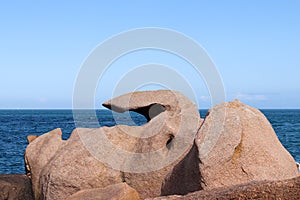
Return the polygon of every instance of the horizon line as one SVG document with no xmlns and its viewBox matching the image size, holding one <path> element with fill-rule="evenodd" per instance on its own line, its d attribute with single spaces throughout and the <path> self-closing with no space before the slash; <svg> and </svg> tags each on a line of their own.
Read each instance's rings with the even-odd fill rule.
<svg viewBox="0 0 300 200">
<path fill-rule="evenodd" d="M 111 110 L 109 109 L 104 107 L 102 108 L 79 108 L 75 109 L 71 108 L 0 108 L 0 110 Z M 264 107 L 260 108 L 254 107 L 255 108 L 261 110 L 300 110 L 300 107 Z M 212 108 L 214 107 L 212 107 L 210 108 L 198 108 L 198 110 L 208 110 Z M 254 106 L 250 106 L 252 107 Z"/>
</svg>

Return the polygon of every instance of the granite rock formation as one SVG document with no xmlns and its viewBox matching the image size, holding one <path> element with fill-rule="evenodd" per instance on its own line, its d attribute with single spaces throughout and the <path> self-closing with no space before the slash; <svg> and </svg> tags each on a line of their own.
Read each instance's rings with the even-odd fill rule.
<svg viewBox="0 0 300 200">
<path fill-rule="evenodd" d="M 104 127 L 91 129 L 85 128 L 79 128 L 75 129 L 67 141 L 62 141 L 60 130 L 54 130 L 35 139 L 29 144 L 26 150 L 25 159 L 28 166 L 28 172 L 31 174 L 34 193 L 36 199 L 65 199 L 69 196 L 81 190 L 100 188 L 124 182 L 136 190 L 142 198 L 159 196 L 161 191 L 161 185 L 166 175 L 188 152 L 191 149 L 193 141 L 202 121 L 201 120 L 196 105 L 180 93 L 171 91 L 150 91 L 146 92 L 137 92 L 123 95 L 103 104 L 105 106 L 115 111 L 120 112 L 131 110 L 143 114 L 149 122 L 141 126 L 135 126 L 119 125 L 112 127 Z"/>
</svg>

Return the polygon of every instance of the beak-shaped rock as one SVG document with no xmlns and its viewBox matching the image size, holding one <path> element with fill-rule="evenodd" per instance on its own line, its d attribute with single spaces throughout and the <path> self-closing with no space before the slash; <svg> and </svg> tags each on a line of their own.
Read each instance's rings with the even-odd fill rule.
<svg viewBox="0 0 300 200">
<path fill-rule="evenodd" d="M 40 169 L 36 169 L 31 167 L 33 175 L 37 173 L 39 180 L 34 183 L 35 193 L 37 198 L 57 199 L 65 199 L 69 196 L 80 190 L 92 188 L 102 188 L 114 184 L 125 182 L 137 191 L 142 199 L 149 197 L 159 196 L 161 192 L 161 186 L 164 179 L 168 172 L 188 153 L 192 146 L 196 134 L 200 126 L 201 121 L 198 110 L 196 105 L 179 92 L 165 90 L 157 91 L 136 92 L 123 95 L 113 99 L 102 105 L 117 112 L 134 111 L 145 116 L 148 122 L 141 126 L 135 126 L 119 125 L 111 127 L 104 127 L 91 129 L 83 128 L 79 128 L 75 129 L 70 137 L 66 142 L 52 157 L 47 159 L 47 164 Z M 39 147 L 43 142 L 43 138 L 38 137 L 37 141 L 30 143 L 30 150 L 26 151 L 26 155 L 29 159 L 29 166 L 37 160 L 43 158 L 44 154 L 33 158 L 35 146 Z"/>
</svg>

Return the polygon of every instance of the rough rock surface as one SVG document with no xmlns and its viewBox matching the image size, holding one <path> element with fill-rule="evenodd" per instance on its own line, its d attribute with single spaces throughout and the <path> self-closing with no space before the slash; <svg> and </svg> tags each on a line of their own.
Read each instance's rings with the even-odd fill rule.
<svg viewBox="0 0 300 200">
<path fill-rule="evenodd" d="M 33 195 L 30 179 L 25 175 L 17 174 L 1 174 L 0 177 L 0 200 L 31 200 L 34 198 Z"/>
<path fill-rule="evenodd" d="M 118 200 L 138 200 L 140 199 L 138 193 L 132 188 L 125 183 L 118 183 L 120 184 L 116 184 L 108 186 L 104 188 L 100 188 L 90 189 L 83 190 L 76 193 L 67 198 L 67 200 Z"/>
<path fill-rule="evenodd" d="M 36 135 L 28 135 L 27 138 L 28 144 L 35 140 L 35 139 L 39 137 Z"/>
<path fill-rule="evenodd" d="M 64 146 L 58 151 L 56 153 L 51 160 L 43 169 L 40 175 L 39 184 L 38 184 L 42 199 L 63 199 L 82 189 L 101 188 L 113 184 L 122 182 L 121 173 L 106 166 L 93 157 L 82 143 L 79 133 L 80 131 L 84 132 L 87 136 L 90 135 L 89 129 L 81 129 L 79 128 L 74 130 Z"/>
<path fill-rule="evenodd" d="M 130 93 L 111 100 L 102 105 L 118 112 L 123 112 L 128 110 L 137 112 L 145 116 L 149 122 L 143 126 L 134 128 L 121 126 L 111 127 L 109 131 L 105 131 L 112 142 L 121 147 L 131 152 L 145 153 L 161 150 L 159 154 L 155 157 L 147 157 L 147 156 L 129 159 L 129 164 L 134 164 L 126 167 L 123 171 L 124 181 L 137 190 L 142 198 L 153 196 L 159 196 L 161 192 L 161 185 L 165 177 L 175 164 L 184 157 L 191 148 L 195 135 L 202 121 L 199 116 L 198 110 L 194 103 L 178 92 L 160 90 L 162 91 L 140 92 Z M 146 167 L 149 166 L 149 170 L 145 172 L 141 171 L 140 166 Z M 128 137 L 128 133 L 135 133 L 137 137 Z M 142 173 L 134 173 L 128 172 L 128 168 L 134 171 L 144 172 Z M 152 170 L 159 166 L 164 168 L 154 171 Z M 137 161 L 145 160 L 145 163 L 138 164 Z M 174 158 L 174 163 L 167 163 Z M 185 141 L 187 145 L 181 142 Z"/>
<path fill-rule="evenodd" d="M 177 194 L 184 194 L 201 189 L 205 190 L 220 187 L 245 183 L 253 181 L 270 180 L 282 180 L 297 177 L 299 174 L 293 158 L 282 145 L 278 139 L 272 127 L 264 115 L 259 111 L 236 100 L 233 102 L 220 104 L 210 110 L 197 134 L 195 141 L 198 151 L 194 151 L 190 159 L 185 159 L 177 165 L 171 173 L 166 178 L 162 188 L 162 195 Z M 185 178 L 186 174 L 199 170 L 198 178 Z M 186 188 L 186 184 L 194 186 Z M 197 165 L 193 164 L 196 160 Z"/>
<path fill-rule="evenodd" d="M 35 195 L 37 199 L 63 199 L 81 190 L 96 188 L 102 188 L 114 184 L 125 182 L 136 190 L 142 198 L 159 196 L 161 191 L 161 185 L 166 175 L 172 168 L 177 163 L 188 153 L 192 146 L 193 140 L 201 122 L 196 105 L 181 94 L 177 92 L 167 91 L 148 91 L 146 92 L 138 92 L 120 96 L 104 104 L 107 107 L 119 112 L 123 112 L 128 110 L 132 110 L 142 114 L 148 119 L 148 122 L 142 126 L 132 126 L 120 125 L 112 127 L 103 127 L 94 129 L 80 128 L 75 129 L 70 137 L 67 141 L 63 141 L 55 134 L 48 133 L 35 139 L 27 148 L 25 157 L 28 161 L 29 169 L 32 175 Z"/>
<path fill-rule="evenodd" d="M 198 149 L 195 143 L 194 144 L 192 148 L 189 152 L 172 170 L 165 178 L 163 182 L 161 191 L 161 195 L 184 194 L 185 194 L 203 189 L 202 188 L 200 183 L 201 179 L 201 176 L 199 167 L 199 163 L 198 154 L 199 154 Z"/>
<path fill-rule="evenodd" d="M 299 200 L 300 194 L 300 177 L 291 179 L 278 181 L 265 181 L 253 182 L 232 186 L 218 188 L 207 190 L 202 190 L 182 196 L 178 195 L 166 196 L 156 198 L 146 199 L 149 200 L 188 200 L 201 199 L 212 200 L 219 199 L 217 200 L 237 199 L 241 200 L 252 199 L 270 199 L 293 200 Z"/>
<path fill-rule="evenodd" d="M 29 139 L 30 142 L 26 149 L 24 159 L 25 159 L 25 163 L 27 174 L 30 178 L 31 176 L 33 191 L 34 191 L 34 195 L 36 199 L 39 199 L 40 195 L 39 186 L 39 180 L 41 172 L 43 169 L 49 162 L 54 155 L 55 155 L 59 148 L 61 148 L 65 143 L 66 142 L 61 139 L 62 134 L 61 129 L 55 129 L 39 137 L 37 137 L 33 140 Z"/>
</svg>

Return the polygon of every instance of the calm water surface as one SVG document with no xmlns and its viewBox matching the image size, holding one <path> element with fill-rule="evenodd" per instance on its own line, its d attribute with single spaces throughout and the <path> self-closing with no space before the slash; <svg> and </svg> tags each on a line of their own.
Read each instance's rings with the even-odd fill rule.
<svg viewBox="0 0 300 200">
<path fill-rule="evenodd" d="M 0 174 L 20 173 L 24 173 L 24 165 L 23 156 L 27 143 L 26 136 L 30 134 L 40 135 L 56 128 L 61 128 L 63 133 L 63 139 L 67 139 L 75 127 L 72 110 L 0 110 L 0 134 L 1 138 L 0 143 Z M 279 138 L 282 143 L 298 162 L 300 162 L 300 110 L 261 110 L 267 117 L 269 119 Z M 112 126 L 117 125 L 112 115 L 112 112 L 108 110 L 97 110 L 96 112 L 97 118 L 91 117 L 90 113 L 95 111 L 82 111 L 79 122 L 81 127 L 99 127 L 99 125 L 91 122 L 93 120 L 99 121 L 100 126 Z M 140 125 L 146 122 L 144 116 L 131 112 L 126 114 L 117 114 L 118 123 L 128 124 L 128 116 L 131 116 L 134 122 L 128 125 Z M 200 110 L 201 117 L 205 116 L 207 110 Z"/>
</svg>

